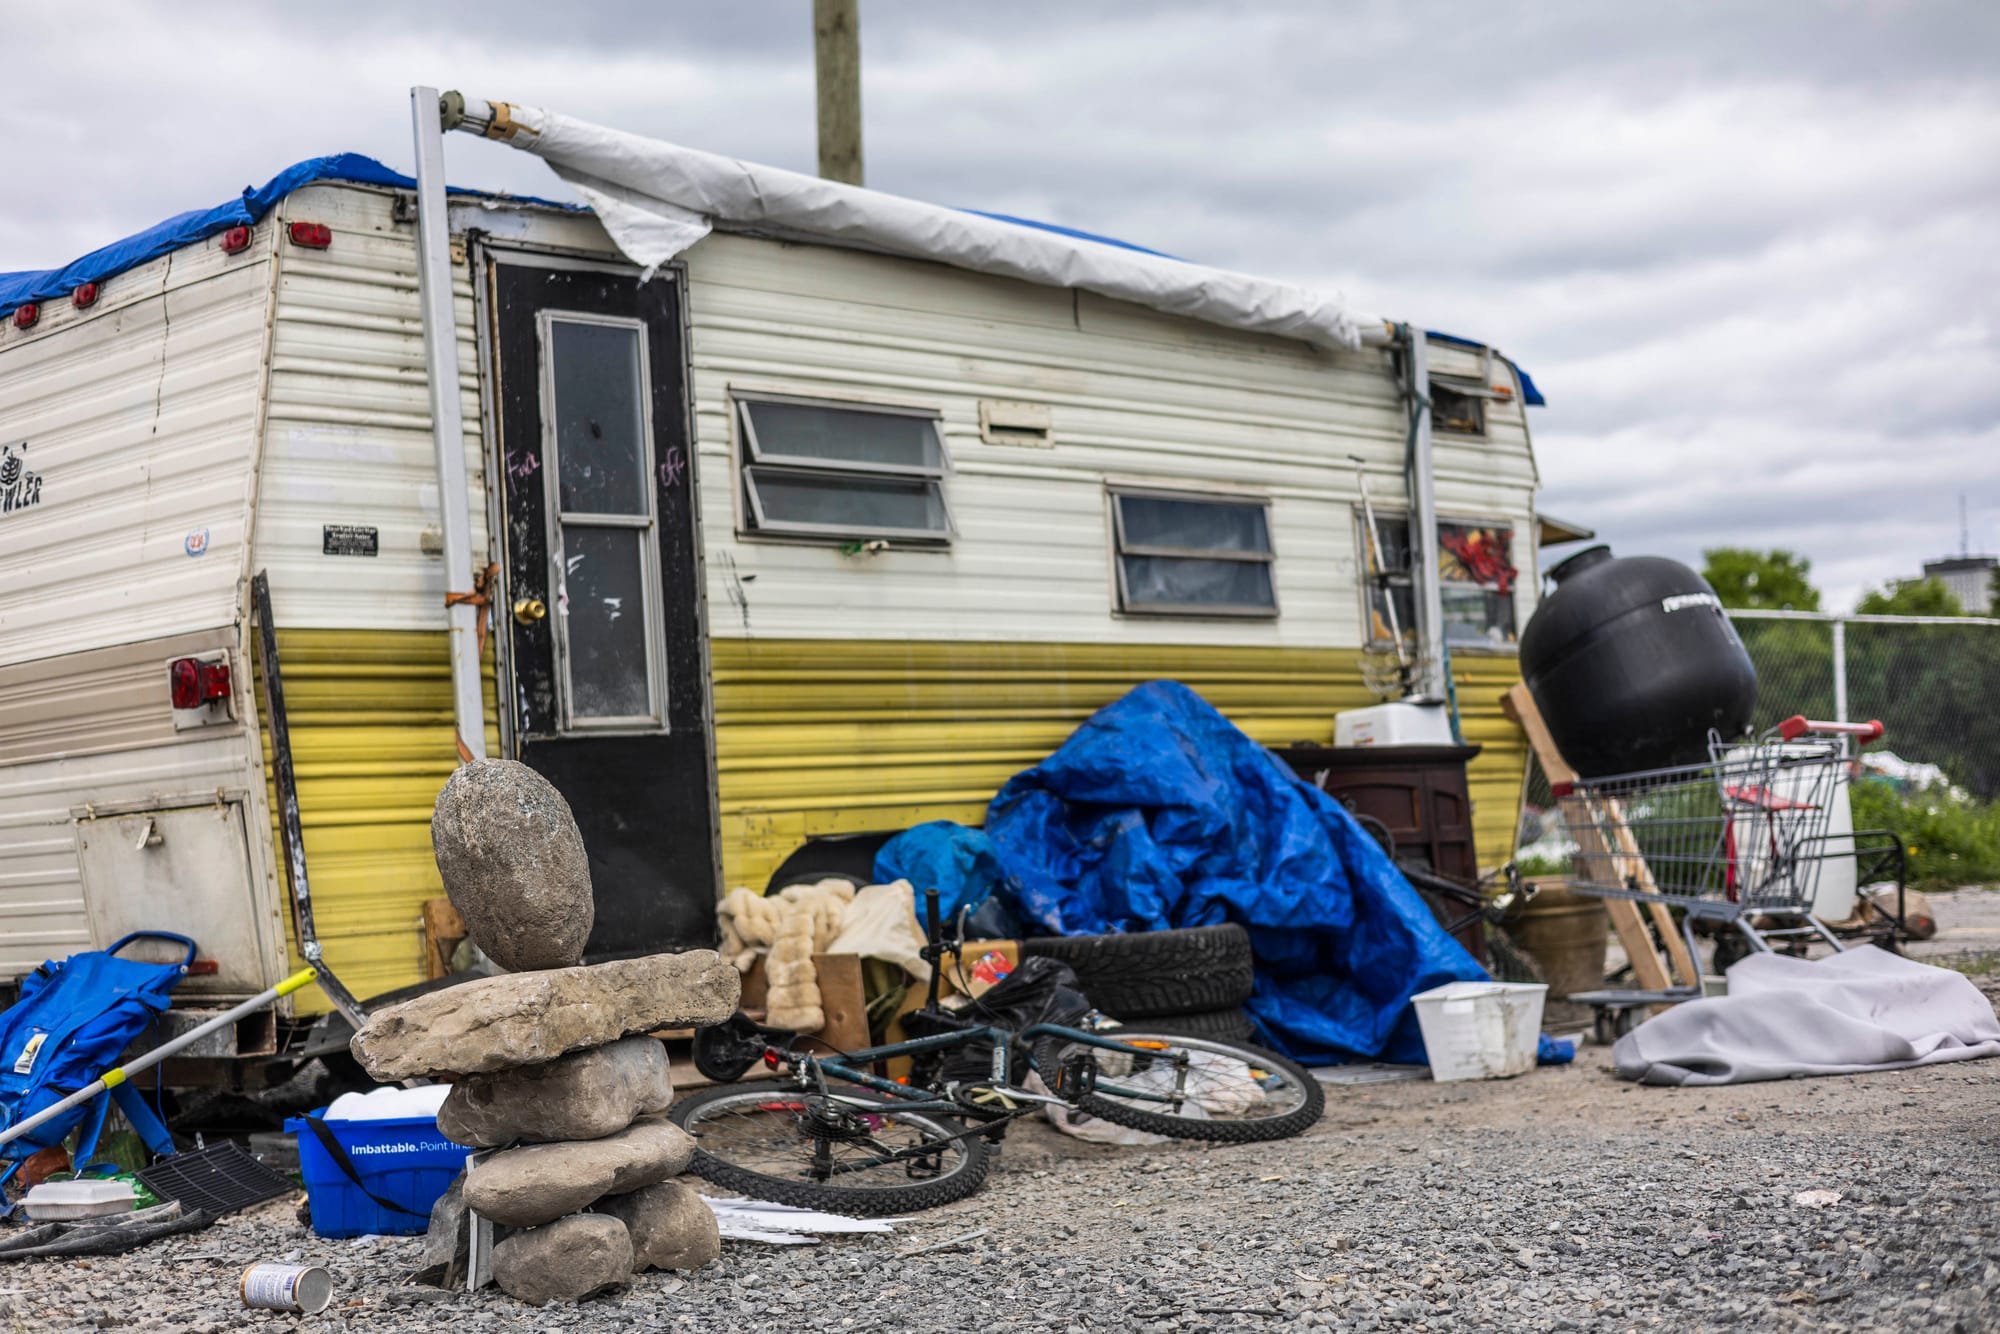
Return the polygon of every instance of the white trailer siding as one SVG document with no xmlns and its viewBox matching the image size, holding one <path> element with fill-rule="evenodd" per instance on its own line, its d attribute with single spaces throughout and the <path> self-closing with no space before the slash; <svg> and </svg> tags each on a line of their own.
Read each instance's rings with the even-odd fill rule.
<svg viewBox="0 0 2000 1334">
<path fill-rule="evenodd" d="M 222 801 L 241 805 L 246 829 L 261 819 L 263 778 L 252 729 L 249 662 L 232 626 L 66 655 L 53 673 L 44 661 L 0 667 L 0 980 L 13 980 L 50 958 L 113 943 L 94 931 L 78 856 L 78 819 L 93 812 L 162 810 Z M 264 841 L 252 834 L 244 854 L 253 870 L 250 884 L 203 884 L 193 911 L 162 911 L 147 924 L 207 938 L 205 911 L 216 925 L 239 926 L 246 912 L 254 918 L 264 957 L 229 961 L 237 970 L 261 965 L 265 977 L 243 994 L 269 983 L 282 963 L 276 900 L 257 892 L 265 862 Z M 166 664 L 177 657 L 221 649 L 233 655 L 236 722 L 176 732 L 167 694 Z M 190 978 L 181 989 L 195 995 L 207 989 L 201 978 Z"/>
<path fill-rule="evenodd" d="M 714 636 L 945 639 L 1359 647 L 1364 629 L 1353 508 L 1359 497 L 1350 455 L 1364 456 L 1378 504 L 1400 508 L 1406 428 L 1387 352 L 1333 353 L 1157 314 L 1093 296 L 976 275 L 933 264 L 716 234 L 689 251 L 692 363 Z M 948 548 L 848 556 L 829 546 L 743 538 L 731 393 L 759 390 L 928 407 L 940 411 L 955 469 L 944 488 L 959 530 Z M 1268 621 L 1116 616 L 1106 487 L 1121 482 L 1269 496 L 1280 616 Z M 1484 440 L 1444 437 L 1439 448 L 1439 509 L 1452 516 L 1511 522 L 1525 543 L 1535 475 L 1519 404 L 1494 403 Z M 981 399 L 1044 403 L 1053 413 L 1052 447 L 983 443 L 978 422 Z M 1442 372 L 1476 372 L 1479 356 L 1441 347 L 1434 361 Z M 1524 622 L 1534 591 L 1523 581 L 1519 614 Z"/>
<path fill-rule="evenodd" d="M 184 248 L 108 281 L 96 307 L 76 312 L 67 301 L 48 302 L 34 330 L 0 329 L 0 445 L 13 446 L 41 481 L 39 503 L 0 515 L 0 664 L 21 663 L 236 622 L 244 562 L 265 352 L 272 261 L 269 229 L 261 229 L 249 252 L 225 256 L 213 240 Z"/>
<path fill-rule="evenodd" d="M 332 228 L 332 245 L 323 251 L 284 245 L 279 259 L 271 366 L 253 566 L 269 571 L 276 619 L 285 628 L 347 628 L 443 631 L 445 578 L 437 537 L 439 505 L 417 284 L 414 223 L 394 220 L 395 191 L 358 186 L 316 185 L 292 193 L 280 207 L 278 227 L 293 219 L 323 223 Z M 470 277 L 459 247 L 454 283 L 473 557 L 483 567 L 487 543 L 478 371 Z M 379 548 L 376 556 L 326 555 L 327 528 L 373 530 Z"/>
</svg>

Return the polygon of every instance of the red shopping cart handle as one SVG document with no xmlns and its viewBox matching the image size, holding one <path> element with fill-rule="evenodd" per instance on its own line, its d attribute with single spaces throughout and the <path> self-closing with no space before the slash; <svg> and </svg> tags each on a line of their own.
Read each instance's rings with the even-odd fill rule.
<svg viewBox="0 0 2000 1334">
<path fill-rule="evenodd" d="M 1783 739 L 1789 741 L 1807 734 L 1855 736 L 1864 745 L 1882 738 L 1885 729 L 1881 722 L 1873 720 L 1863 723 L 1849 723 L 1809 720 L 1800 714 L 1781 721 L 1777 729 Z"/>
</svg>

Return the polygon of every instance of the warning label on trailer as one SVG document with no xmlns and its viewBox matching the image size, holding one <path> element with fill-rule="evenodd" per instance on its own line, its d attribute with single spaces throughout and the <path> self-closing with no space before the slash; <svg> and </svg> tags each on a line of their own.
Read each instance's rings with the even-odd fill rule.
<svg viewBox="0 0 2000 1334">
<path fill-rule="evenodd" d="M 323 526 L 323 554 L 331 556 L 350 556 L 373 557 L 379 555 L 379 530 L 374 527 L 329 524 Z"/>
</svg>

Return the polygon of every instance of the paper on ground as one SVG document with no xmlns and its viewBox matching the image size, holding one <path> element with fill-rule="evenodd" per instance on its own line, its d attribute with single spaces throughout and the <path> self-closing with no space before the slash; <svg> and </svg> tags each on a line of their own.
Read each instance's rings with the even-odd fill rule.
<svg viewBox="0 0 2000 1334">
<path fill-rule="evenodd" d="M 824 1235 L 893 1232 L 894 1225 L 907 1219 L 861 1219 L 748 1198 L 701 1197 L 716 1217 L 721 1237 L 727 1239 L 779 1245 L 815 1244 Z"/>
</svg>

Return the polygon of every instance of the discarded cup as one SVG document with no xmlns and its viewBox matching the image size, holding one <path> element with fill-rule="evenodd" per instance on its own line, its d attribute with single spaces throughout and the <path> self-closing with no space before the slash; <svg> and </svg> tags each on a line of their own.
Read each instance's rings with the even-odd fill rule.
<svg viewBox="0 0 2000 1334">
<path fill-rule="evenodd" d="M 316 1315 L 330 1304 L 333 1286 L 328 1271 L 318 1266 L 261 1263 L 247 1267 L 240 1283 L 242 1299 L 247 1307 Z"/>
</svg>

